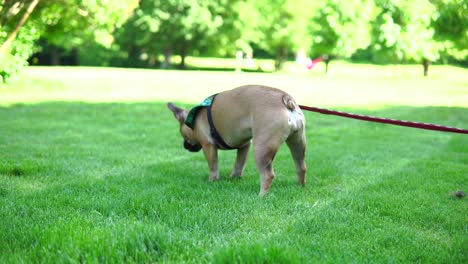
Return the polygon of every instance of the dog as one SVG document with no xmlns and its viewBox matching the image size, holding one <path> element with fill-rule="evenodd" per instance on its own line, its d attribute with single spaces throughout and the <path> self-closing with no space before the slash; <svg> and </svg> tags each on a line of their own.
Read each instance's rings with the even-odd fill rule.
<svg viewBox="0 0 468 264">
<path fill-rule="evenodd" d="M 180 132 L 184 140 L 184 147 L 191 152 L 196 152 L 202 149 L 209 166 L 209 180 L 214 181 L 219 179 L 217 160 L 217 150 L 237 149 L 237 155 L 234 167 L 230 176 L 234 178 L 242 176 L 251 144 L 253 144 L 254 157 L 256 165 L 261 177 L 260 197 L 268 193 L 275 175 L 273 168 L 273 161 L 280 146 L 286 141 L 295 162 L 298 183 L 304 187 L 306 180 L 306 173 L 305 154 L 306 144 L 304 115 L 293 97 L 281 90 L 270 87 L 258 85 L 246 85 L 208 97 L 202 104 L 188 111 L 178 107 L 170 103 L 166 104 L 180 124 Z"/>
</svg>

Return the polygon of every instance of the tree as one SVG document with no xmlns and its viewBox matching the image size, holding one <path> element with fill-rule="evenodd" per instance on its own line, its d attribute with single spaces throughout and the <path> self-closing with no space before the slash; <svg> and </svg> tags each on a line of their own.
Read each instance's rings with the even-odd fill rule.
<svg viewBox="0 0 468 264">
<path fill-rule="evenodd" d="M 32 23 L 25 24 L 39 2 L 39 0 L 25 1 L 11 1 L 4 0 L 0 2 L 0 43 L 2 43 L 0 47 L 0 75 L 5 83 L 9 77 L 26 65 L 26 59 L 32 54 L 34 41 L 38 39 L 39 36 L 37 26 Z"/>
<path fill-rule="evenodd" d="M 212 13 L 216 14 L 222 18 L 222 23 L 217 30 L 216 34 L 212 34 L 207 37 L 199 47 L 198 52 L 205 55 L 222 56 L 222 57 L 233 56 L 239 49 L 245 52 L 252 52 L 253 50 L 250 44 L 253 42 L 257 43 L 259 33 L 254 29 L 257 24 L 258 13 L 254 10 L 250 1 L 242 0 L 223 0 L 215 2 L 218 4 L 212 6 Z"/>
<path fill-rule="evenodd" d="M 241 10 L 241 12 L 247 12 L 252 19 L 248 22 L 254 22 L 246 27 L 243 33 L 243 40 L 255 42 L 257 45 L 275 56 L 275 69 L 279 70 L 283 68 L 284 63 L 287 59 L 290 51 L 295 50 L 310 45 L 310 37 L 307 33 L 307 22 L 309 18 L 315 11 L 316 4 L 312 1 L 302 0 L 251 0 L 250 10 Z"/>
<path fill-rule="evenodd" d="M 27 4 L 20 1 L 14 2 L 9 2 L 14 4 L 8 7 L 7 5 L 2 4 L 2 11 L 1 17 L 3 18 L 0 25 L 4 26 L 2 25 L 10 18 L 11 14 L 15 12 L 14 9 L 21 9 L 26 6 L 27 6 L 26 10 L 25 10 L 17 24 L 14 28 L 8 35 L 5 41 L 0 47 L 0 53 L 5 53 L 10 47 L 13 41 L 16 37 L 20 29 L 24 24 L 31 14 L 39 2 L 39 0 L 34 0 Z M 4 6 L 7 8 L 3 8 Z"/>
<path fill-rule="evenodd" d="M 97 1 L 93 0 L 58 0 L 50 1 L 28 0 L 19 1 L 13 0 L 0 0 L 0 43 L 3 43 L 0 48 L 0 73 L 5 81 L 10 76 L 27 64 L 27 60 L 37 48 L 37 40 L 41 38 L 46 40 L 49 44 L 67 49 L 75 48 L 88 41 L 111 42 L 111 37 L 110 33 L 126 19 L 129 6 L 136 5 L 136 0 L 128 0 L 116 2 L 108 0 Z M 59 63 L 59 56 L 55 56 L 54 61 Z"/>
<path fill-rule="evenodd" d="M 323 1 L 321 6 L 309 22 L 309 28 L 312 39 L 312 53 L 316 56 L 322 56 L 326 65 L 326 73 L 328 70 L 328 65 L 332 57 L 349 58 L 356 50 L 367 48 L 371 42 L 371 22 L 374 18 L 376 9 L 373 0 L 350 0 L 346 1 L 334 0 Z"/>
<path fill-rule="evenodd" d="M 117 28 L 121 26 L 131 13 L 132 9 L 137 6 L 137 0 L 129 0 L 119 1 L 103 0 L 99 1 L 91 0 L 56 0 L 52 1 L 47 1 L 42 5 L 39 13 L 40 19 L 44 26 L 41 36 L 50 46 L 51 61 L 54 66 L 60 64 L 60 57 L 59 48 L 69 51 L 79 47 L 86 43 L 95 41 L 105 46 L 109 46 L 113 40 L 111 33 Z"/>
<path fill-rule="evenodd" d="M 467 61 L 468 59 L 468 5 L 466 1 L 460 0 L 430 0 L 436 6 L 436 13 L 433 25 L 435 32 L 435 39 L 441 43 L 441 54 L 445 60 L 449 57 L 452 57 L 458 60 L 462 60 Z"/>
<path fill-rule="evenodd" d="M 136 52 L 138 56 L 144 55 L 149 58 L 150 66 L 154 65 L 155 58 L 160 53 L 164 54 L 165 60 L 162 67 L 167 67 L 170 61 L 172 54 L 177 54 L 181 56 L 181 68 L 185 68 L 185 59 L 188 54 L 207 45 L 210 37 L 217 33 L 223 22 L 223 18 L 216 11 L 220 4 L 225 2 L 193 0 L 169 0 L 165 1 L 153 0 L 141 0 L 139 6 L 135 11 L 134 15 L 126 24 L 123 31 L 119 32 L 118 36 L 121 47 L 131 55 L 137 55 L 129 53 Z"/>
<path fill-rule="evenodd" d="M 434 30 L 432 27 L 432 22 L 436 15 L 436 8 L 427 0 L 376 0 L 379 11 L 376 21 L 373 26 L 373 38 L 371 50 L 375 59 L 379 61 L 385 60 L 394 62 L 409 61 L 414 61 L 421 62 L 423 66 L 425 76 L 427 76 L 430 63 L 439 58 L 440 45 L 434 38 Z"/>
</svg>

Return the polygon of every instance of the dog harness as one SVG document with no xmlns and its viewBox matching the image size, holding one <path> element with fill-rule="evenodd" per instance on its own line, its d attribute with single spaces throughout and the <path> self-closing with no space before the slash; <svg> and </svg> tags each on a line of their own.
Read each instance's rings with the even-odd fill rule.
<svg viewBox="0 0 468 264">
<path fill-rule="evenodd" d="M 216 129 L 212 118 L 212 113 L 211 109 L 217 94 L 215 94 L 207 98 L 199 105 L 191 109 L 186 118 L 185 123 L 188 126 L 193 129 L 194 129 L 195 123 L 195 118 L 198 113 L 201 109 L 206 107 L 207 109 L 207 117 L 210 128 L 210 134 L 213 139 L 214 139 L 215 143 L 218 147 L 222 147 L 224 149 L 235 149 L 227 144 L 222 138 L 221 136 Z"/>
</svg>

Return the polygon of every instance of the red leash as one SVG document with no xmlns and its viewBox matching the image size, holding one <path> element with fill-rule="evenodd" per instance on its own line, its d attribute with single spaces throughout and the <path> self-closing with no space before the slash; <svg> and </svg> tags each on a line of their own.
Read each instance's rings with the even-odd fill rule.
<svg viewBox="0 0 468 264">
<path fill-rule="evenodd" d="M 321 113 L 321 114 L 334 115 L 349 118 L 367 121 L 395 125 L 422 129 L 439 131 L 466 134 L 468 134 L 468 130 L 464 129 L 431 124 L 414 122 L 410 121 L 398 120 L 383 118 L 347 113 L 339 111 L 332 110 L 314 107 L 299 105 L 300 108 L 304 110 Z"/>
</svg>

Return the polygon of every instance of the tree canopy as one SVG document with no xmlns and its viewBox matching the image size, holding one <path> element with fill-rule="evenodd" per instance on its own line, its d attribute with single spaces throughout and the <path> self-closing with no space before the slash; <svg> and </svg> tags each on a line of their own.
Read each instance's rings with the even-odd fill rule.
<svg viewBox="0 0 468 264">
<path fill-rule="evenodd" d="M 190 53 L 208 50 L 210 45 L 214 43 L 212 39 L 219 33 L 224 21 L 223 15 L 227 17 L 226 8 L 233 1 L 229 0 L 219 1 L 175 0 L 159 1 L 141 0 L 139 5 L 119 36 L 122 46 L 129 51 L 137 50 L 150 58 L 150 66 L 154 65 L 154 57 L 162 53 L 166 56 L 166 64 L 169 57 L 174 53 L 179 54 L 182 58 L 181 68 L 184 66 L 184 58 Z"/>
<path fill-rule="evenodd" d="M 26 60 L 39 48 L 39 38 L 53 45 L 67 50 L 78 47 L 87 41 L 95 41 L 104 45 L 109 45 L 113 38 L 111 34 L 115 28 L 120 26 L 127 19 L 133 6 L 137 5 L 137 0 L 122 0 L 118 1 L 106 0 L 56 0 L 52 1 L 42 0 L 0 0 L 0 43 L 4 43 L 0 47 L 0 75 L 5 79 L 26 64 Z"/>
<path fill-rule="evenodd" d="M 435 31 L 434 38 L 441 43 L 441 53 L 444 55 L 448 55 L 444 59 L 448 57 L 453 57 L 453 58 L 466 61 L 468 56 L 468 5 L 467 1 L 461 0 L 431 0 L 436 9 L 435 19 L 432 21 L 432 25 Z"/>
<path fill-rule="evenodd" d="M 182 58 L 180 68 L 185 66 L 185 57 L 189 55 L 206 56 L 233 56 L 238 49 L 248 53 L 256 52 L 275 59 L 275 68 L 280 69 L 285 61 L 300 48 L 308 52 L 309 56 L 323 56 L 328 64 L 331 58 L 346 59 L 360 57 L 378 63 L 404 63 L 415 62 L 425 64 L 425 75 L 430 62 L 468 61 L 468 3 L 464 0 L 333 0 L 319 1 L 295 0 L 217 0 L 213 1 L 195 0 L 53 0 L 0 0 L 0 74 L 5 79 L 23 66 L 31 55 L 47 46 L 55 64 L 60 63 L 60 51 L 65 52 L 85 50 L 91 54 L 98 49 L 107 52 L 107 60 L 120 59 L 120 66 L 143 67 L 170 67 L 171 55 L 178 55 Z M 163 62 L 158 61 L 160 56 L 164 58 Z M 95 56 L 96 61 L 104 57 Z M 106 65 L 114 64 L 110 61 Z"/>
<path fill-rule="evenodd" d="M 345 1 L 335 0 L 323 1 L 317 11 L 312 17 L 309 23 L 312 40 L 311 51 L 316 56 L 325 56 L 325 62 L 328 64 L 330 56 L 344 58 L 348 58 L 359 49 L 366 49 L 371 43 L 371 21 L 375 18 L 376 10 L 373 0 L 351 0 Z"/>
</svg>

